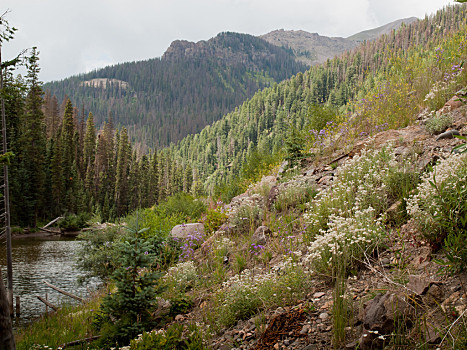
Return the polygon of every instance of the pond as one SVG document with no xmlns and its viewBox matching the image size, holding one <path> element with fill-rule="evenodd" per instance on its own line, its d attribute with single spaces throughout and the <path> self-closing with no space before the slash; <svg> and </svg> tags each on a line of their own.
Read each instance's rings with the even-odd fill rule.
<svg viewBox="0 0 467 350">
<path fill-rule="evenodd" d="M 73 299 L 65 296 L 46 286 L 41 280 L 45 280 L 59 288 L 78 296 L 85 297 L 89 295 L 90 291 L 97 288 L 99 284 L 95 281 L 83 286 L 78 285 L 77 278 L 82 273 L 75 267 L 75 256 L 82 241 L 56 236 L 49 236 L 45 238 L 21 238 L 12 240 L 13 280 L 14 301 L 16 296 L 20 296 L 21 312 L 21 317 L 14 320 L 14 328 L 28 323 L 45 312 L 45 305 L 37 299 L 36 295 L 44 297 L 48 293 L 48 300 L 55 305 L 63 303 L 78 303 Z M 4 282 L 6 285 L 6 245 L 4 240 L 1 240 L 0 267 L 3 273 Z"/>
</svg>

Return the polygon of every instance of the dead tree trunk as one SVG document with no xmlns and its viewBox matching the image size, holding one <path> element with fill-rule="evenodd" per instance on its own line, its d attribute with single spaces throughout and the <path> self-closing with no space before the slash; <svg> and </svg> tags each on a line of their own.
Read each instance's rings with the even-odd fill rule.
<svg viewBox="0 0 467 350">
<path fill-rule="evenodd" d="M 6 290 L 3 281 L 2 273 L 0 270 L 0 350 L 14 350 L 16 349 L 11 320 L 8 299 Z"/>
</svg>

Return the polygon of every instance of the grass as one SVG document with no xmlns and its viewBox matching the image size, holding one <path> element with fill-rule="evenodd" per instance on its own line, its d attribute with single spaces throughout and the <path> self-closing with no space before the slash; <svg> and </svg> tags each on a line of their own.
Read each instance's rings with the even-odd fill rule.
<svg viewBox="0 0 467 350">
<path fill-rule="evenodd" d="M 90 298 L 85 304 L 75 306 L 65 305 L 56 312 L 43 316 L 37 321 L 24 328 L 19 330 L 16 335 L 16 347 L 18 350 L 41 349 L 45 349 L 49 348 L 56 349 L 62 345 L 69 342 L 98 335 L 91 328 L 94 310 L 98 310 L 100 304 L 105 292 L 101 291 Z"/>
</svg>

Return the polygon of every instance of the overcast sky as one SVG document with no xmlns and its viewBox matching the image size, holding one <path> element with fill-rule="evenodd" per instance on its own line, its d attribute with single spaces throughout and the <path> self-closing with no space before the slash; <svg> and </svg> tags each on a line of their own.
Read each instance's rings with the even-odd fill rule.
<svg viewBox="0 0 467 350">
<path fill-rule="evenodd" d="M 22 49 L 37 46 L 40 53 L 41 78 L 44 82 L 61 79 L 108 65 L 122 62 L 140 60 L 161 56 L 173 40 L 180 39 L 192 41 L 206 40 L 223 31 L 231 31 L 259 35 L 278 29 L 303 30 L 329 36 L 349 36 L 360 31 L 380 26 L 397 19 L 415 16 L 420 18 L 432 13 L 446 5 L 453 4 L 452 0 L 247 0 L 1 0 L 0 12 L 11 10 L 7 17 L 10 24 L 18 29 L 14 40 L 4 44 L 2 57 L 11 58 Z"/>
</svg>

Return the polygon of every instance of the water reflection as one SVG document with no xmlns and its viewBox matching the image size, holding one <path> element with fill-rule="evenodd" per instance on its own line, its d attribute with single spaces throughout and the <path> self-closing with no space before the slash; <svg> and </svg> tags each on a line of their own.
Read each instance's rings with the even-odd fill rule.
<svg viewBox="0 0 467 350">
<path fill-rule="evenodd" d="M 79 286 L 76 281 L 80 273 L 74 265 L 76 252 L 81 243 L 77 240 L 57 237 L 52 239 L 48 237 L 47 239 L 35 238 L 28 238 L 14 239 L 12 243 L 13 249 L 12 253 L 13 263 L 13 282 L 14 296 L 20 296 L 21 304 L 21 320 L 15 320 L 15 326 L 29 322 L 45 312 L 45 305 L 37 299 L 36 294 L 45 297 L 46 292 L 51 303 L 57 305 L 61 303 L 77 303 L 74 299 L 64 296 L 45 285 L 41 280 L 46 280 L 60 288 L 82 297 L 86 297 L 89 293 L 88 288 L 96 288 L 96 282 L 83 286 Z M 0 256 L 0 266 L 3 272 L 4 279 L 6 283 L 6 259 L 5 244 L 3 240 Z"/>
</svg>

